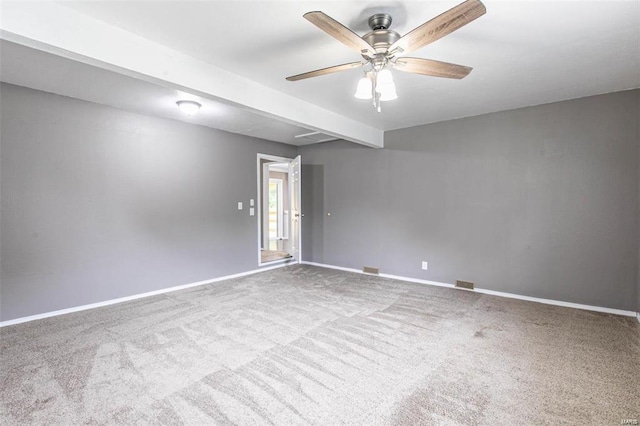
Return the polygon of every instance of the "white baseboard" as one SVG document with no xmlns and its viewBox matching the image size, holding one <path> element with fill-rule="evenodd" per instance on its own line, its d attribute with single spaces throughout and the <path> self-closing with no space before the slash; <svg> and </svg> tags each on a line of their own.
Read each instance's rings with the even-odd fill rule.
<svg viewBox="0 0 640 426">
<path fill-rule="evenodd" d="M 585 310 L 606 313 L 617 315 L 632 317 L 637 314 L 633 311 L 623 310 L 612 308 L 581 304 L 570 302 L 539 298 L 515 294 L 495 291 L 491 290 L 478 288 L 474 290 L 480 293 L 491 295 L 541 303 L 551 305 L 566 307 Z"/>
<path fill-rule="evenodd" d="M 464 291 L 473 291 L 479 293 L 502 297 L 522 300 L 545 304 L 572 308 L 618 315 L 632 317 L 636 316 L 640 322 L 640 313 L 624 310 L 575 303 L 520 295 L 511 293 L 502 292 L 479 288 L 473 290 L 461 289 L 457 288 L 452 284 L 438 282 L 406 277 L 387 274 L 379 274 L 380 277 L 389 278 L 404 281 L 422 284 L 451 288 Z M 352 268 L 349 268 L 312 262 L 303 261 L 300 263 L 321 267 L 369 275 L 360 270 Z"/>
<path fill-rule="evenodd" d="M 235 274 L 215 278 L 153 291 L 95 303 L 59 310 L 44 313 L 0 322 L 0 328 L 7 326 L 28 322 L 51 317 L 71 313 L 112 305 L 138 299 L 190 288 L 209 284 L 230 279 L 246 276 L 270 270 L 284 267 L 290 265 L 286 263 L 282 263 L 277 265 L 266 267 Z"/>
<path fill-rule="evenodd" d="M 360 270 L 352 268 L 343 267 L 318 263 L 305 261 L 300 262 L 303 264 L 321 267 L 331 269 L 340 270 L 350 272 L 365 274 L 365 273 Z"/>
<path fill-rule="evenodd" d="M 230 279 L 251 275 L 261 272 L 288 266 L 292 263 L 282 263 L 276 265 L 211 279 L 139 294 L 85 305 L 28 316 L 0 322 L 0 328 L 7 326 L 28 322 L 60 315 L 102 307 L 138 299 L 185 289 L 209 284 Z M 573 303 L 532 297 L 477 288 L 474 290 L 458 289 L 452 284 L 380 273 L 380 277 L 421 284 L 450 288 L 465 291 L 474 291 L 480 293 L 502 297 L 512 298 L 546 304 L 626 316 L 636 317 L 640 323 L 640 312 L 628 311 Z M 312 262 L 303 261 L 300 263 L 326 268 L 364 274 L 361 270 Z"/>
</svg>

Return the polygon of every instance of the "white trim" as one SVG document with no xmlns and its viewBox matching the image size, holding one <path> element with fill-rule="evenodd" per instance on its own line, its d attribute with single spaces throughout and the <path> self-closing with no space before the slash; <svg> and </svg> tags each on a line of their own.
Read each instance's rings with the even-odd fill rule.
<svg viewBox="0 0 640 426">
<path fill-rule="evenodd" d="M 515 294 L 490 290 L 486 289 L 476 288 L 475 292 L 491 295 L 528 301 L 551 305 L 566 307 L 585 310 L 606 313 L 617 315 L 634 317 L 635 312 L 631 311 L 617 309 L 590 305 L 580 304 L 571 302 L 561 301 L 550 299 L 539 298 Z"/>
<path fill-rule="evenodd" d="M 422 284 L 450 288 L 460 290 L 468 290 L 461 288 L 456 288 L 453 284 L 437 282 L 433 281 L 419 279 L 386 274 L 381 273 L 379 276 L 386 278 L 394 279 L 404 281 Z"/>
<path fill-rule="evenodd" d="M 340 270 L 350 272 L 358 273 L 367 275 L 371 275 L 372 274 L 367 274 L 360 270 L 352 268 L 343 267 L 332 265 L 317 263 L 315 262 L 303 261 L 300 263 L 308 265 L 321 267 L 331 269 Z"/>
<path fill-rule="evenodd" d="M 269 237 L 268 232 L 263 232 L 266 228 L 268 231 L 268 214 L 264 215 L 265 206 L 263 206 L 263 199 L 266 194 L 268 194 L 268 182 L 270 171 L 269 162 L 265 162 L 262 167 L 261 174 L 258 183 L 262 182 L 258 196 L 260 200 L 258 211 L 261 219 L 258 222 L 258 231 L 261 239 L 259 243 L 258 249 L 269 249 Z M 261 261 L 259 256 L 259 265 Z"/>
<path fill-rule="evenodd" d="M 632 311 L 574 303 L 533 297 L 479 288 L 475 288 L 474 290 L 460 289 L 451 284 L 406 277 L 386 274 L 379 274 L 380 277 L 389 278 L 404 281 L 422 284 L 451 288 L 456 290 L 473 291 L 478 293 L 501 297 L 510 298 L 528 301 L 545 304 L 572 308 L 618 315 L 632 317 L 636 316 L 640 323 L 640 313 Z M 333 269 L 369 275 L 360 270 L 312 262 L 303 261 L 304 264 Z"/>
<path fill-rule="evenodd" d="M 302 264 L 302 219 L 303 215 L 302 210 L 302 164 L 301 155 L 299 154 L 290 162 L 288 179 L 289 183 L 289 207 L 290 215 L 289 219 L 291 224 L 290 228 L 292 237 L 291 240 L 292 255 L 298 264 Z M 296 221 L 296 226 L 293 225 Z"/>
<path fill-rule="evenodd" d="M 181 290 L 254 274 L 284 267 L 293 263 L 283 261 L 273 261 L 280 264 L 230 275 L 173 287 L 100 302 L 19 318 L 0 322 L 0 328 L 8 326 L 86 310 L 112 305 L 138 299 Z M 640 312 L 629 311 L 551 300 L 481 289 L 469 290 L 456 288 L 453 284 L 444 283 L 386 274 L 380 274 L 381 277 L 422 284 L 449 288 L 466 291 L 474 291 L 485 294 L 553 305 L 633 317 L 635 315 L 640 323 Z M 301 261 L 302 264 L 369 275 L 357 269 L 305 261 Z"/>
<path fill-rule="evenodd" d="M 357 269 L 337 266 L 305 261 L 300 262 L 304 264 L 338 270 L 363 274 L 366 275 L 370 275 L 379 276 L 384 278 L 395 279 L 403 281 L 411 282 L 429 285 L 436 286 L 451 288 L 456 288 L 453 284 L 442 283 L 438 282 L 419 279 L 406 277 L 387 274 L 370 274 Z"/>
<path fill-rule="evenodd" d="M 153 291 L 95 303 L 59 310 L 14 319 L 0 322 L 0 328 L 7 326 L 23 323 L 46 318 L 97 308 L 162 294 L 190 288 L 214 283 L 230 279 L 237 278 L 287 266 L 287 263 L 262 268 L 244 272 L 192 283 Z"/>
</svg>

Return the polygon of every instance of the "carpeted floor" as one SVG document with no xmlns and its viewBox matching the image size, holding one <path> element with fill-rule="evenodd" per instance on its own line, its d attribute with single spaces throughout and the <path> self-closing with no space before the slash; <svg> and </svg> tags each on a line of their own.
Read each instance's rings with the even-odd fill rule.
<svg viewBox="0 0 640 426">
<path fill-rule="evenodd" d="M 201 287 L 1 329 L 0 424 L 204 424 L 429 425 L 541 425 L 546 424 L 619 425 L 623 419 L 640 419 L 640 326 L 635 319 L 488 296 L 460 290 L 432 287 L 308 266 L 297 265 Z"/>
</svg>

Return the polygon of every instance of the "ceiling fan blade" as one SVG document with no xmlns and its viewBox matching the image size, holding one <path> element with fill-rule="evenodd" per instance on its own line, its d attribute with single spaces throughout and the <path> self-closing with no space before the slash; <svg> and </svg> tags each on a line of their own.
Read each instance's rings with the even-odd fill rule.
<svg viewBox="0 0 640 426">
<path fill-rule="evenodd" d="M 466 0 L 466 1 L 443 13 L 409 32 L 389 47 L 390 52 L 398 48 L 404 53 L 409 53 L 427 45 L 447 35 L 478 18 L 486 13 L 486 9 L 483 3 L 479 0 Z"/>
<path fill-rule="evenodd" d="M 304 14 L 303 17 L 325 32 L 344 44 L 348 47 L 362 54 L 367 54 L 372 57 L 375 53 L 375 49 L 371 46 L 358 35 L 337 21 L 320 11 L 313 11 Z"/>
<path fill-rule="evenodd" d="M 419 58 L 405 57 L 400 57 L 395 64 L 396 69 L 407 72 L 438 77 L 461 79 L 465 77 L 471 72 L 472 68 L 465 66 L 444 62 L 433 60 Z"/>
<path fill-rule="evenodd" d="M 362 66 L 362 62 L 351 62 L 353 63 L 348 63 L 329 67 L 316 70 L 292 76 L 286 78 L 286 80 L 291 81 L 296 81 L 308 78 L 315 77 L 338 72 L 355 68 Z"/>
</svg>

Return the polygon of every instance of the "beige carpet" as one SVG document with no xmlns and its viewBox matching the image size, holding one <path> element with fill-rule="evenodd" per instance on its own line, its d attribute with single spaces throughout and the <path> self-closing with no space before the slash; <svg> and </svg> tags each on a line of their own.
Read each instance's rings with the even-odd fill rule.
<svg viewBox="0 0 640 426">
<path fill-rule="evenodd" d="M 619 425 L 623 419 L 640 419 L 640 327 L 635 319 L 550 306 L 307 266 L 295 265 L 242 278 L 79 313 L 62 316 L 1 329 L 0 424 L 104 424 L 379 425 L 559 425 Z"/>
</svg>

